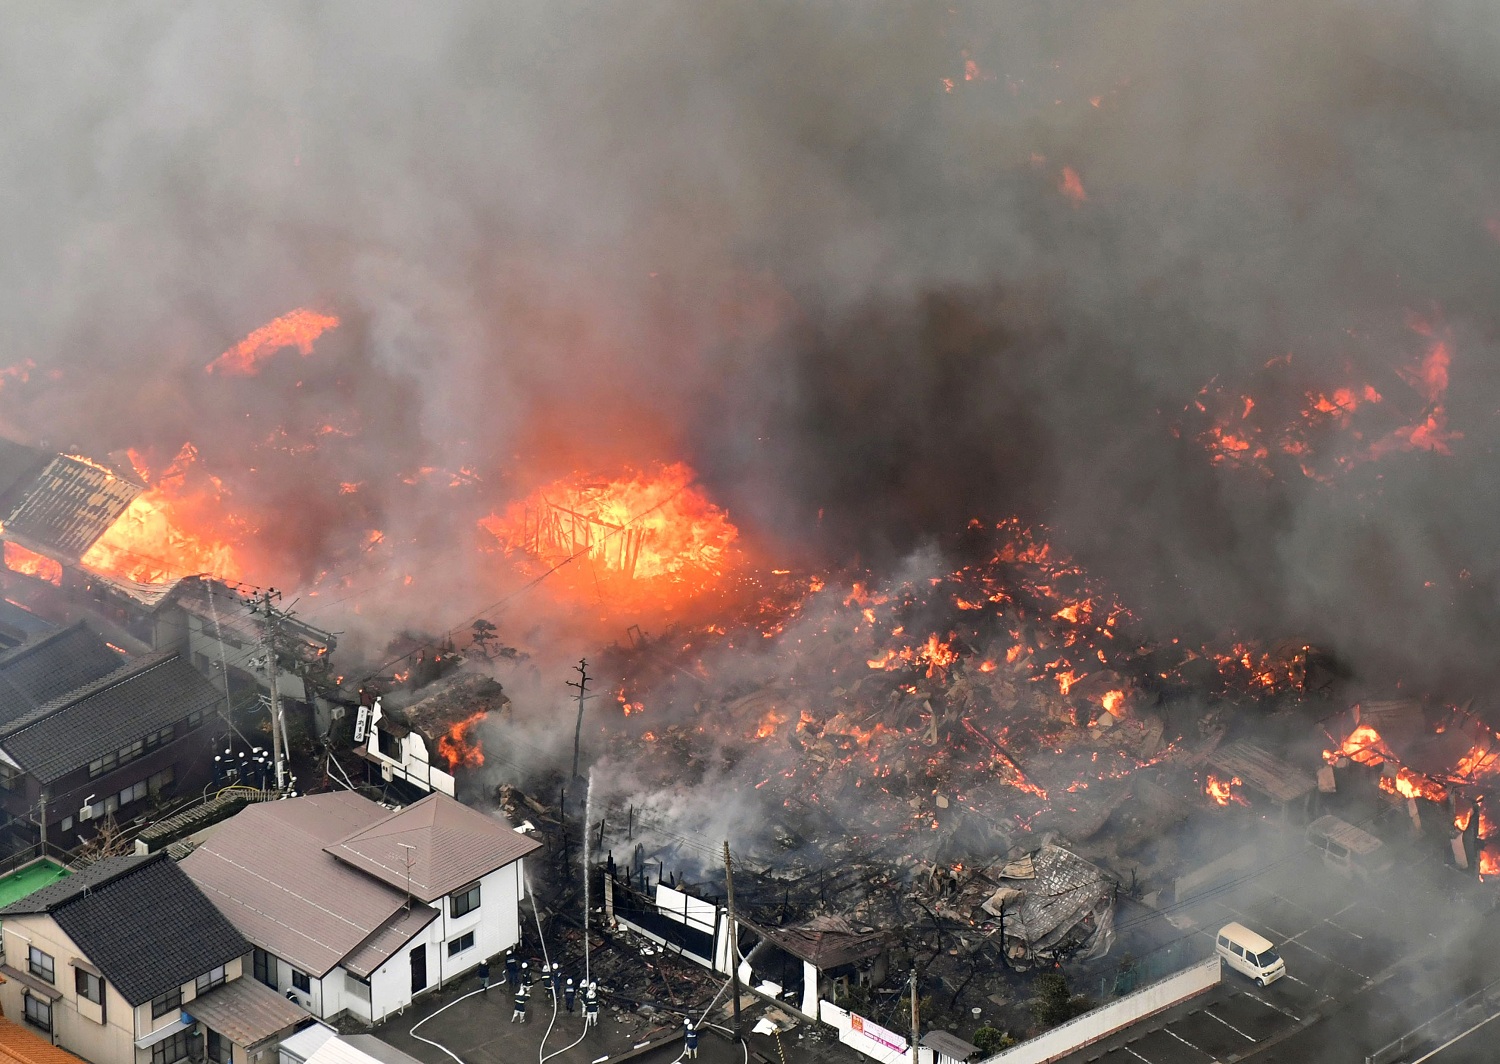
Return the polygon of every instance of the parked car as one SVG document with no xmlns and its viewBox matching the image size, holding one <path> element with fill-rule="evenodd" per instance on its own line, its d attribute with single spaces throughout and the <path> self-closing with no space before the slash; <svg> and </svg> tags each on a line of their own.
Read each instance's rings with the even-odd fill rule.
<svg viewBox="0 0 1500 1064">
<path fill-rule="evenodd" d="M 1216 951 L 1230 967 L 1252 978 L 1258 986 L 1265 986 L 1283 977 L 1286 973 L 1285 963 L 1271 941 L 1238 923 L 1228 923 L 1219 930 L 1216 941 Z"/>
</svg>

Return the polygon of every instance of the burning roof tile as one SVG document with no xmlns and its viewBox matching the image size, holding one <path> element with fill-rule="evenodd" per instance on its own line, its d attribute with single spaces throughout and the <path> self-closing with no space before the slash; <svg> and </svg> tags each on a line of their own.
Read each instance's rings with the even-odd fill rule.
<svg viewBox="0 0 1500 1064">
<path fill-rule="evenodd" d="M 510 704 L 501 684 L 483 673 L 457 673 L 428 686 L 420 699 L 403 707 L 401 696 L 395 692 L 382 698 L 381 726 L 399 738 L 414 729 L 429 741 L 429 747 L 452 728 L 478 714 L 503 709 Z"/>
<path fill-rule="evenodd" d="M 86 457 L 71 455 L 49 455 L 10 441 L 0 441 L 0 513 L 4 513 L 3 528 L 5 537 L 31 550 L 67 561 L 76 561 L 120 516 L 145 487 L 132 476 Z"/>
</svg>

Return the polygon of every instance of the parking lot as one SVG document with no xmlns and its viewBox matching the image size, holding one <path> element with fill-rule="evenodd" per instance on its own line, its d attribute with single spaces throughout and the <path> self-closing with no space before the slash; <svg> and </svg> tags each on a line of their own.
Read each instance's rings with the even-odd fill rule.
<svg viewBox="0 0 1500 1064">
<path fill-rule="evenodd" d="M 1430 928 L 1420 923 L 1432 906 L 1414 905 L 1398 885 L 1359 886 L 1323 865 L 1316 853 L 1296 853 L 1268 861 L 1265 869 L 1170 912 L 1169 919 L 1184 935 L 1201 936 L 1205 956 L 1219 927 L 1236 921 L 1271 939 L 1286 961 L 1287 976 L 1263 989 L 1225 964 L 1221 986 L 1210 993 L 1069 1056 L 1069 1064 L 1200 1064 L 1241 1059 L 1288 1034 L 1370 986 L 1382 973 L 1435 943 L 1442 916 L 1432 912 Z M 1411 986 L 1392 986 L 1392 1012 L 1409 1010 L 1413 1002 Z M 1382 986 L 1369 992 L 1376 999 L 1388 989 Z"/>
</svg>

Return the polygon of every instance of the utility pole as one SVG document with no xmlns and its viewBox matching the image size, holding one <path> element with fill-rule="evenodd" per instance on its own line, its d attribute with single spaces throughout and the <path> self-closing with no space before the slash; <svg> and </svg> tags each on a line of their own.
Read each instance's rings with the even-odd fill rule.
<svg viewBox="0 0 1500 1064">
<path fill-rule="evenodd" d="M 911 1016 L 911 1056 L 912 1064 L 920 1064 L 918 1040 L 919 1036 L 919 1016 L 917 972 L 915 966 L 911 969 L 910 978 Z"/>
<path fill-rule="evenodd" d="M 263 612 L 262 645 L 266 660 L 266 670 L 269 693 L 269 703 L 275 788 L 278 795 L 285 792 L 285 771 L 283 757 L 281 704 L 278 683 L 278 665 L 276 649 L 276 610 L 272 604 L 273 596 L 280 598 L 279 591 L 267 588 L 251 608 L 253 612 Z"/>
<path fill-rule="evenodd" d="M 581 659 L 575 670 L 580 676 L 580 681 L 567 681 L 567 686 L 578 689 L 577 699 L 578 707 L 573 757 L 572 778 L 578 778 L 579 770 L 581 731 L 586 701 L 594 696 L 587 694 L 587 686 L 590 680 L 586 670 L 586 659 Z"/>
<path fill-rule="evenodd" d="M 734 911 L 734 899 L 732 875 L 732 862 L 728 840 L 725 840 L 723 850 L 726 878 L 727 930 L 733 1001 L 733 1035 L 736 1042 L 742 1042 L 741 1027 L 739 965 L 737 942 L 737 927 Z"/>
</svg>

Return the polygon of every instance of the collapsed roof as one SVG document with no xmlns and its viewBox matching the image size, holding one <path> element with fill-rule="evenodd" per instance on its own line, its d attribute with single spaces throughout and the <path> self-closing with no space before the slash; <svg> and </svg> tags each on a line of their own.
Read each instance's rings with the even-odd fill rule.
<svg viewBox="0 0 1500 1064">
<path fill-rule="evenodd" d="M 1006 954 L 1014 966 L 1021 967 L 1032 961 L 1053 962 L 1077 955 L 1089 957 L 1105 954 L 1113 944 L 1113 916 L 1116 884 L 1102 869 L 1049 840 L 1034 853 L 1012 861 L 990 872 L 1004 883 L 984 905 L 986 912 L 1001 913 Z"/>
<path fill-rule="evenodd" d="M 108 529 L 144 489 L 124 461 L 112 466 L 82 456 L 55 454 L 0 438 L 0 525 L 5 539 L 61 561 L 76 562 Z"/>
</svg>

